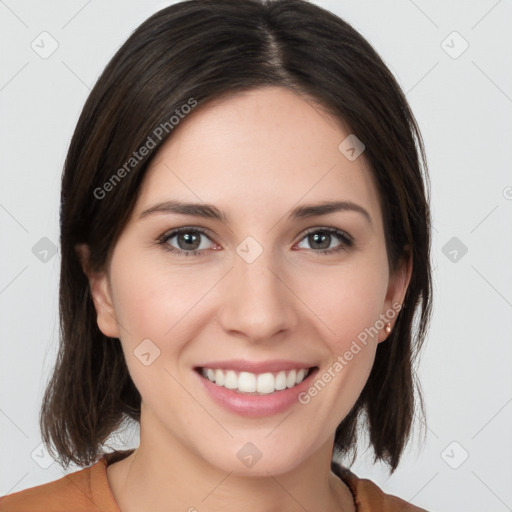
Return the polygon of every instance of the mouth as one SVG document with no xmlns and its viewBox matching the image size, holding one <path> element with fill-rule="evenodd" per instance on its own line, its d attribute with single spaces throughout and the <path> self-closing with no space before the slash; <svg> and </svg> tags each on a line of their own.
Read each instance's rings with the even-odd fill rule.
<svg viewBox="0 0 512 512">
<path fill-rule="evenodd" d="M 220 388 L 225 388 L 241 395 L 276 395 L 289 389 L 293 389 L 307 379 L 319 369 L 316 365 L 311 367 L 300 367 L 271 372 L 266 372 L 254 373 L 247 371 L 238 371 L 233 369 L 206 367 L 197 367 L 193 369 L 203 378 Z"/>
</svg>

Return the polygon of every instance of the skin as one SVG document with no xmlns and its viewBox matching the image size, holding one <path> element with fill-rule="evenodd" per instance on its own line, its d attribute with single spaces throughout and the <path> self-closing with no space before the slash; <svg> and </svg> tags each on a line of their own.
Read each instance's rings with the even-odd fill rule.
<svg viewBox="0 0 512 512">
<path fill-rule="evenodd" d="M 288 411 L 267 417 L 246 418 L 221 408 L 202 388 L 191 368 L 209 360 L 242 358 L 254 361 L 281 359 L 308 361 L 318 366 L 320 376 L 347 350 L 360 333 L 371 326 L 396 303 L 402 304 L 411 274 L 411 261 L 405 261 L 393 275 L 389 272 L 379 198 L 364 154 L 351 162 L 337 148 L 350 132 L 311 99 L 276 87 L 265 87 L 233 96 L 192 111 L 158 153 L 146 175 L 134 211 L 115 246 L 105 272 L 88 273 L 100 330 L 107 336 L 120 339 L 131 376 L 142 397 L 140 446 L 131 456 L 108 467 L 107 476 L 115 498 L 123 512 L 148 510 L 249 511 L 355 510 L 349 488 L 329 470 L 335 431 L 358 397 L 371 371 L 377 345 L 389 336 L 382 328 L 307 406 L 296 402 Z M 213 204 L 228 214 L 228 222 L 172 213 L 156 213 L 139 218 L 140 213 L 154 204 L 172 199 Z M 182 226 L 204 228 L 208 235 L 200 235 L 202 254 L 185 256 L 168 252 L 157 241 L 165 232 Z M 286 215 L 294 206 L 328 200 L 353 201 L 367 210 L 372 223 L 355 211 L 341 211 L 301 220 L 287 220 Z M 350 234 L 355 246 L 325 255 L 319 249 L 338 247 L 341 242 L 334 236 L 323 247 L 306 236 L 306 229 L 333 227 Z M 249 235 L 258 241 L 264 252 L 250 264 L 238 255 L 235 248 Z M 132 353 L 143 339 L 151 339 L 161 354 L 147 367 Z M 247 442 L 253 443 L 263 455 L 253 467 L 243 466 L 236 454 Z M 86 270 L 87 246 L 78 247 Z M 166 243 L 179 250 L 177 236 Z"/>
</svg>

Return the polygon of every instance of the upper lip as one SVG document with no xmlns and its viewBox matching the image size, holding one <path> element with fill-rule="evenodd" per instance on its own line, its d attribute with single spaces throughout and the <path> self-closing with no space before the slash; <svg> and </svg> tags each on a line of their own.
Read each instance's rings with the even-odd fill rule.
<svg viewBox="0 0 512 512">
<path fill-rule="evenodd" d="M 235 359 L 233 360 L 228 360 L 208 362 L 205 363 L 196 367 L 195 369 L 204 368 L 241 371 L 245 371 L 256 374 L 268 372 L 276 372 L 303 368 L 308 369 L 316 365 L 290 360 L 270 360 L 258 362 L 253 362 L 241 359 Z"/>
</svg>

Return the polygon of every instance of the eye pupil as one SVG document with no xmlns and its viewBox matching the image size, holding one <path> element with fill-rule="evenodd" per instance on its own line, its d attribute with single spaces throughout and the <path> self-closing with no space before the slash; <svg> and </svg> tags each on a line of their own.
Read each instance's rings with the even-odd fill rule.
<svg viewBox="0 0 512 512">
<path fill-rule="evenodd" d="M 310 239 L 310 243 L 312 240 L 314 244 L 321 244 L 319 245 L 321 246 L 316 248 L 323 249 L 328 248 L 330 244 L 330 234 L 320 231 L 318 231 L 311 235 L 309 235 Z M 327 240 L 327 243 L 324 242 Z"/>
<path fill-rule="evenodd" d="M 178 245 L 180 246 L 180 249 L 196 249 L 199 245 L 200 240 L 198 234 L 191 234 L 191 232 L 185 232 L 187 233 L 182 233 L 177 236 Z M 181 241 L 185 241 L 186 242 L 183 246 Z"/>
</svg>

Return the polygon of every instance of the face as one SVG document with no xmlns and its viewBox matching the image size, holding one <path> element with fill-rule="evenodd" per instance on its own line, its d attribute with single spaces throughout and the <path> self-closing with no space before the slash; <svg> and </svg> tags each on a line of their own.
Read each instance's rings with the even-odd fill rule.
<svg viewBox="0 0 512 512">
<path fill-rule="evenodd" d="M 298 465 L 332 441 L 337 426 L 353 406 L 369 376 L 378 343 L 385 340 L 387 320 L 393 325 L 410 277 L 410 264 L 390 276 L 378 194 L 363 155 L 351 161 L 338 147 L 350 132 L 312 101 L 281 88 L 267 87 L 237 95 L 190 113 L 160 150 L 146 174 L 134 212 L 115 246 L 105 272 L 90 276 L 101 331 L 121 341 L 129 372 L 142 397 L 141 431 L 156 445 L 176 444 L 215 467 L 243 474 L 278 474 Z M 306 209 L 329 201 L 342 203 L 329 211 Z M 241 462 L 250 456 L 262 457 L 254 467 Z M 178 207 L 177 203 L 194 203 L 198 208 Z"/>
</svg>

